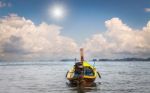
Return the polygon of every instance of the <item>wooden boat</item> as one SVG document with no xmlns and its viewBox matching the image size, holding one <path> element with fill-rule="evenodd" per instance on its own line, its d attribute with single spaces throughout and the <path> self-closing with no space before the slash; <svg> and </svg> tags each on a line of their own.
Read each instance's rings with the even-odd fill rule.
<svg viewBox="0 0 150 93">
<path fill-rule="evenodd" d="M 81 57 L 81 61 L 80 62 L 76 62 L 74 66 L 71 68 L 73 69 L 71 69 L 67 72 L 66 77 L 71 83 L 75 83 L 88 82 L 94 82 L 97 76 L 99 76 L 101 78 L 100 74 L 98 73 L 100 72 L 97 72 L 95 67 L 91 65 L 86 61 L 85 62 L 83 54 L 83 50 L 81 47 L 80 51 Z"/>
</svg>

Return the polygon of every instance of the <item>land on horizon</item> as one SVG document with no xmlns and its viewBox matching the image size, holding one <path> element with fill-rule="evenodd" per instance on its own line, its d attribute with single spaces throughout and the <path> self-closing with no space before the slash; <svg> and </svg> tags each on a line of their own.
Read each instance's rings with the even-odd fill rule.
<svg viewBox="0 0 150 93">
<path fill-rule="evenodd" d="M 130 57 L 128 58 L 117 58 L 113 59 L 107 58 L 109 59 L 105 58 L 99 58 L 88 60 L 85 61 L 98 61 L 96 62 L 101 61 L 150 61 L 150 57 L 146 58 L 140 58 Z M 66 59 L 54 60 L 44 59 L 46 60 L 42 59 L 40 60 L 10 60 L 12 61 L 4 60 L 0 60 L 0 62 L 42 62 L 43 60 L 43 62 L 47 61 L 45 62 L 49 61 L 47 62 L 59 61 L 66 62 L 73 61 L 77 61 L 78 63 L 79 59 L 74 60 L 76 59 Z"/>
</svg>

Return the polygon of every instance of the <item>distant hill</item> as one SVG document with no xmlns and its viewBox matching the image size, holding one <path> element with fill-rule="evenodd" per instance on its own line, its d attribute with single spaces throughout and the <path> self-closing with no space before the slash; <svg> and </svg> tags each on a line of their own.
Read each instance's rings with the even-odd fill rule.
<svg viewBox="0 0 150 93">
<path fill-rule="evenodd" d="M 146 58 L 136 58 L 132 57 L 134 58 L 122 58 L 118 59 L 120 58 L 114 59 L 106 59 L 108 58 L 104 59 L 100 59 L 102 58 L 98 59 L 93 59 L 88 61 L 150 61 L 150 57 Z M 48 61 L 48 62 L 57 61 L 68 62 L 77 60 L 75 61 L 79 61 L 79 59 L 77 59 L 71 58 L 73 59 L 68 59 L 54 60 L 50 60 L 46 59 L 40 60 L 10 60 L 12 61 L 4 60 L 0 60 L 0 62 L 31 62 L 29 61 L 35 62 L 39 62 L 37 61 L 41 62 Z"/>
<path fill-rule="evenodd" d="M 94 61 L 92 60 L 97 61 L 150 61 L 150 57 L 148 58 L 122 58 L 118 59 L 120 58 L 116 59 L 106 59 L 108 58 L 104 59 L 94 59 L 89 61 Z M 59 61 L 66 61 L 64 62 L 69 61 L 75 61 L 75 60 L 76 59 L 62 59 Z M 77 61 L 78 61 L 80 60 L 76 60 Z"/>
<path fill-rule="evenodd" d="M 96 61 L 150 61 L 150 57 L 148 58 L 128 58 L 116 59 L 99 59 Z"/>
</svg>

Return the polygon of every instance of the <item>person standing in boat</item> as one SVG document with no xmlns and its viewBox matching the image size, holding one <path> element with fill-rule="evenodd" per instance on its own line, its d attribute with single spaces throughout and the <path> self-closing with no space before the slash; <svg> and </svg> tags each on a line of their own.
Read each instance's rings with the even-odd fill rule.
<svg viewBox="0 0 150 93">
<path fill-rule="evenodd" d="M 75 70 L 74 74 L 74 78 L 78 78 L 82 75 L 83 71 L 83 66 L 81 62 L 77 62 L 74 66 Z"/>
</svg>

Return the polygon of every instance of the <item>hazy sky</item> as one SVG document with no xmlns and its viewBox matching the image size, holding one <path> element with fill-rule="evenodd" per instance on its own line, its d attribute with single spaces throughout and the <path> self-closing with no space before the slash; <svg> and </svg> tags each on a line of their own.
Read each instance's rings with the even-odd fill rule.
<svg viewBox="0 0 150 93">
<path fill-rule="evenodd" d="M 69 58 L 73 57 L 77 54 L 80 47 L 84 47 L 88 57 L 112 58 L 113 57 L 149 57 L 150 53 L 150 1 L 149 0 L 0 0 L 0 53 L 1 51 L 0 58 L 3 59 L 7 59 L 11 60 L 20 59 L 55 59 L 59 57 L 65 58 Z"/>
</svg>

